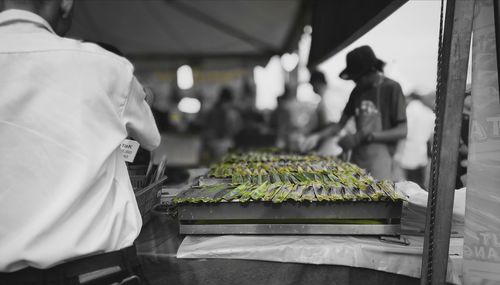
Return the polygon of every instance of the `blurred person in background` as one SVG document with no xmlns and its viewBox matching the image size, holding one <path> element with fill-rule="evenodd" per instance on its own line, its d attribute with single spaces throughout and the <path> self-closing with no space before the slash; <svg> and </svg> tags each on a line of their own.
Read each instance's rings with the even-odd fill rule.
<svg viewBox="0 0 500 285">
<path fill-rule="evenodd" d="M 246 79 L 243 84 L 239 104 L 237 105 L 240 119 L 241 121 L 241 127 L 235 136 L 235 148 L 239 150 L 250 150 L 258 148 L 269 147 L 273 146 L 275 138 L 271 133 L 264 116 L 256 107 L 256 96 L 255 85 L 252 79 Z"/>
<path fill-rule="evenodd" d="M 403 170 L 405 179 L 417 183 L 422 189 L 426 189 L 425 178 L 428 161 L 428 143 L 434 131 L 434 127 L 435 115 L 433 111 L 422 102 L 420 95 L 413 93 L 406 97 L 408 103 L 406 108 L 408 131 L 406 139 L 402 141 L 395 155 L 395 160 Z"/>
<path fill-rule="evenodd" d="M 290 85 L 285 85 L 283 94 L 278 97 L 278 105 L 271 118 L 271 125 L 276 134 L 276 146 L 279 148 L 283 148 L 293 152 L 298 151 L 305 134 L 307 134 L 313 126 L 312 116 L 314 116 L 314 110 L 313 110 L 304 104 L 298 101 Z"/>
<path fill-rule="evenodd" d="M 141 229 L 142 221 L 120 146 L 126 136 L 131 136 L 147 149 L 152 150 L 160 144 L 160 137 L 150 109 L 146 102 L 144 90 L 134 76 L 132 64 L 124 58 L 109 52 L 96 45 L 61 37 L 67 30 L 71 21 L 73 0 L 1 0 L 3 8 L 0 17 L 0 91 L 4 96 L 0 96 L 0 138 L 0 153 L 2 160 L 0 167 L 0 197 L 0 284 L 79 284 L 82 276 L 96 283 L 145 284 L 133 244 Z"/>
<path fill-rule="evenodd" d="M 304 140 L 301 146 L 301 150 L 310 150 L 317 146 L 319 142 L 340 132 L 351 117 L 355 118 L 357 132 L 343 137 L 338 144 L 346 151 L 352 151 L 351 161 L 365 169 L 376 179 L 392 179 L 393 157 L 396 143 L 406 137 L 407 130 L 405 101 L 401 87 L 397 82 L 384 76 L 383 69 L 385 63 L 376 57 L 372 49 L 368 46 L 361 46 L 348 53 L 346 59 L 347 65 L 345 70 L 341 72 L 340 77 L 346 80 L 353 80 L 357 85 L 352 91 L 339 123 L 335 123 L 311 135 Z"/>
<path fill-rule="evenodd" d="M 330 124 L 338 122 L 340 119 L 341 114 L 346 102 L 342 102 L 339 97 L 332 94 L 327 98 L 329 94 L 328 82 L 324 73 L 318 70 L 312 70 L 309 81 L 315 93 L 319 95 L 321 99 L 318 105 L 315 113 L 316 117 L 316 126 L 312 132 L 318 131 L 324 128 Z M 340 132 L 337 136 L 326 138 L 321 142 L 317 149 L 318 153 L 322 155 L 337 156 L 341 154 L 343 150 L 338 146 L 339 137 L 344 132 Z M 352 120 L 347 123 L 345 128 L 349 130 L 352 134 L 356 131 Z"/>
<path fill-rule="evenodd" d="M 152 112 L 159 130 L 162 135 L 168 132 L 173 132 L 179 130 L 179 112 L 177 109 L 177 105 L 181 98 L 180 97 L 177 87 L 174 82 L 171 88 L 169 93 L 161 93 L 154 97 L 154 101 L 152 107 Z"/>
<path fill-rule="evenodd" d="M 316 122 L 318 129 L 325 127 L 330 121 L 327 115 L 327 109 L 325 97 L 327 90 L 328 85 L 324 73 L 318 70 L 312 70 L 309 81 L 312 87 L 314 92 L 322 98 L 318 106 L 316 114 L 317 117 Z"/>
<path fill-rule="evenodd" d="M 167 94 L 161 93 L 155 94 L 152 110 L 162 138 L 160 146 L 153 151 L 151 155 L 151 165 L 159 165 L 159 169 L 165 168 L 164 174 L 168 177 L 167 183 L 173 184 L 180 183 L 186 180 L 189 174 L 185 168 L 187 165 L 192 166 L 199 163 L 198 159 L 201 143 L 192 144 L 194 140 L 201 140 L 194 135 L 199 129 L 196 114 L 186 113 L 182 106 L 183 97 L 174 80 Z"/>
<path fill-rule="evenodd" d="M 219 159 L 231 149 L 234 145 L 234 138 L 235 136 L 241 128 L 241 119 L 238 113 L 233 92 L 229 87 L 223 87 L 220 92 L 217 100 L 212 109 L 208 111 L 205 118 L 204 135 L 205 139 L 204 142 L 209 151 L 210 161 L 215 161 Z"/>
<path fill-rule="evenodd" d="M 271 129 L 275 132 L 276 136 L 276 146 L 280 148 L 284 148 L 287 144 L 288 140 L 288 135 L 292 130 L 292 121 L 291 116 L 290 103 L 293 99 L 293 96 L 289 90 L 288 86 L 285 86 L 283 94 L 277 98 L 277 108 L 272 112 L 270 121 Z"/>
</svg>

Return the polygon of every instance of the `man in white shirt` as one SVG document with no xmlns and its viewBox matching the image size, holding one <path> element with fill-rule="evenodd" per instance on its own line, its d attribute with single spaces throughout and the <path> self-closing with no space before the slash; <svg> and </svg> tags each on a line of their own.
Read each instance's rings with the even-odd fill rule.
<svg viewBox="0 0 500 285">
<path fill-rule="evenodd" d="M 133 76 L 133 66 L 125 59 L 104 50 L 96 45 L 59 37 L 54 30 L 61 34 L 71 18 L 73 0 L 0 0 L 0 54 L 0 273 L 0 284 L 78 284 L 91 273 L 104 268 L 120 278 L 118 282 L 134 274 L 136 261 L 123 262 L 127 257 L 136 258 L 133 243 L 141 230 L 142 221 L 119 145 L 128 136 L 134 137 L 145 149 L 152 150 L 160 144 L 160 137 L 142 87 Z"/>
</svg>

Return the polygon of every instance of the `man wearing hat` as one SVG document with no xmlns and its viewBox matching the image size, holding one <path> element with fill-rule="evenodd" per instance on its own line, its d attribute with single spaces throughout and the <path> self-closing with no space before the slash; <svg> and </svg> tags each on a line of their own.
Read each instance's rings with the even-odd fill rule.
<svg viewBox="0 0 500 285">
<path fill-rule="evenodd" d="M 382 72 L 385 63 L 376 57 L 372 49 L 368 46 L 361 46 L 348 53 L 346 59 L 347 67 L 339 74 L 342 79 L 355 81 L 356 86 L 351 93 L 349 100 L 338 124 L 332 124 L 308 137 L 302 148 L 309 151 L 321 141 L 328 137 L 336 135 L 345 125 L 351 117 L 355 117 L 357 132 L 354 134 L 349 134 L 342 138 L 339 144 L 346 151 L 352 150 L 351 161 L 368 171 L 375 179 L 391 179 L 393 156 L 397 141 L 406 137 L 407 130 L 405 101 L 401 87 L 397 82 L 384 76 Z"/>
</svg>

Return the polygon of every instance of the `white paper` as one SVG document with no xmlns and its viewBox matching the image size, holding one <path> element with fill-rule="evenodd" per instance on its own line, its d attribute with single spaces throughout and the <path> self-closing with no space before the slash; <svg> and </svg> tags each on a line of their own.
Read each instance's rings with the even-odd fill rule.
<svg viewBox="0 0 500 285">
<path fill-rule="evenodd" d="M 126 139 L 121 143 L 120 147 L 122 152 L 123 158 L 124 156 L 125 161 L 129 162 L 133 162 L 134 160 L 140 145 L 137 141 Z"/>
</svg>

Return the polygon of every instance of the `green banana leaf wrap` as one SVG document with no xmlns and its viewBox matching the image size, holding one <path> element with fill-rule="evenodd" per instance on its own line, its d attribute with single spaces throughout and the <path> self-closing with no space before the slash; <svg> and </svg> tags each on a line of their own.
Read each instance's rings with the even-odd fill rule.
<svg viewBox="0 0 500 285">
<path fill-rule="evenodd" d="M 282 184 L 282 185 L 278 191 L 276 193 L 272 199 L 272 202 L 275 203 L 281 203 L 287 200 L 288 198 L 289 193 L 291 192 L 294 186 L 293 184 Z"/>
<path fill-rule="evenodd" d="M 368 201 L 402 201 L 406 198 L 395 189 L 394 183 L 390 181 L 377 181 L 364 170 L 354 164 L 342 161 L 333 157 L 327 157 L 309 154 L 305 155 L 284 153 L 275 150 L 266 152 L 260 152 L 232 153 L 227 155 L 219 162 L 212 165 L 209 169 L 207 176 L 196 185 L 181 193 L 173 199 L 173 203 L 195 203 L 242 202 L 260 201 L 278 203 L 282 203 L 286 201 L 302 202 L 307 201 L 311 202 Z"/>
</svg>

